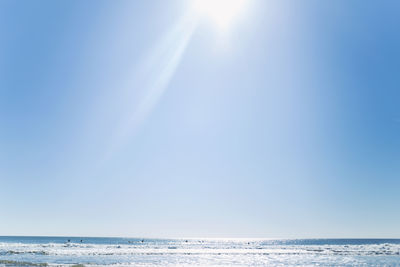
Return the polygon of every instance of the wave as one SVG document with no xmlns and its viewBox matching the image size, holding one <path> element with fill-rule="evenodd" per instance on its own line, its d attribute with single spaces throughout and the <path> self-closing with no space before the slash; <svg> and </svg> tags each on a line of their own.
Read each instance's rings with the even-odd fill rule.
<svg viewBox="0 0 400 267">
<path fill-rule="evenodd" d="M 76 267 L 84 267 L 87 265 L 81 264 L 53 264 L 43 263 L 39 263 L 24 261 L 3 260 L 2 260 L 0 260 L 0 265 L 3 266 L 3 265 L 7 267 L 18 267 L 22 266 L 39 267 L 50 267 L 52 266 L 57 267 L 63 266 Z"/>
<path fill-rule="evenodd" d="M 0 252 L 0 255 L 12 255 L 25 254 L 42 255 L 49 255 L 49 252 L 45 251 L 23 251 L 7 250 L 9 251 L 4 251 Z"/>
<path fill-rule="evenodd" d="M 46 263 L 40 263 L 26 262 L 22 261 L 4 260 L 0 260 L 0 264 L 2 265 L 9 266 L 50 266 Z"/>
<path fill-rule="evenodd" d="M 180 264 L 187 266 L 203 263 L 211 265 L 238 265 L 242 263 L 247 266 L 263 266 L 268 265 L 272 266 L 293 265 L 293 262 L 299 262 L 306 266 L 316 262 L 323 266 L 400 266 L 400 244 L 391 243 L 347 245 L 338 244 L 310 245 L 273 245 L 260 242 L 227 242 L 168 241 L 139 244 L 114 244 L 72 243 L 22 243 L 0 242 L 0 266 L 67 266 L 71 267 L 96 266 L 135 266 L 139 265 L 152 266 L 175 266 Z M 86 265 L 75 265 L 80 263 Z"/>
</svg>

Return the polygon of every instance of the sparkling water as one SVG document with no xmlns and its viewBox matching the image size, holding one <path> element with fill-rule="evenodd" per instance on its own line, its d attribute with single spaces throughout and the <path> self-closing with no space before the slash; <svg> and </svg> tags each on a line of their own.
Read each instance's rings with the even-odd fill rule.
<svg viewBox="0 0 400 267">
<path fill-rule="evenodd" d="M 60 237 L 0 237 L 0 266 L 71 266 L 76 265 L 83 266 L 186 266 L 400 266 L 400 239 L 161 239 L 113 238 Z"/>
</svg>

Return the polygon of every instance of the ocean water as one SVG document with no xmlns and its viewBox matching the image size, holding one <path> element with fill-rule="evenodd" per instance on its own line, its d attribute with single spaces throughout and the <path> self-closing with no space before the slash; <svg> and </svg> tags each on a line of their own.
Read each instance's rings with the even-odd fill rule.
<svg viewBox="0 0 400 267">
<path fill-rule="evenodd" d="M 57 237 L 0 237 L 0 266 L 71 266 L 80 264 L 86 266 L 400 266 L 400 239 L 152 239 L 118 238 Z"/>
</svg>

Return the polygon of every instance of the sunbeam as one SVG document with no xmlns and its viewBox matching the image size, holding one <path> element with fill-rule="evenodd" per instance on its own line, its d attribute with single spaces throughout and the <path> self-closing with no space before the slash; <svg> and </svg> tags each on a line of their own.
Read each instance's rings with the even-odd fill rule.
<svg viewBox="0 0 400 267">
<path fill-rule="evenodd" d="M 139 125 L 146 119 L 157 104 L 162 96 L 165 92 L 179 64 L 192 35 L 196 28 L 198 20 L 193 16 L 187 14 L 161 39 L 144 60 L 139 70 L 134 75 L 135 78 L 130 86 L 137 88 L 144 92 L 139 102 L 135 106 L 128 110 L 126 115 L 123 118 L 113 140 L 110 153 L 114 153 L 120 147 L 135 133 Z"/>
</svg>

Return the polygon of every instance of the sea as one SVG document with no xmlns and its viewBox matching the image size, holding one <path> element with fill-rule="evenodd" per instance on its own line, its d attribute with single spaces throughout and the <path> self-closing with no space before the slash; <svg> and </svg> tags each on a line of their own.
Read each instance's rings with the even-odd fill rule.
<svg viewBox="0 0 400 267">
<path fill-rule="evenodd" d="M 0 266 L 72 266 L 76 267 L 89 266 L 206 266 L 400 266 L 400 239 L 217 239 L 202 238 L 180 239 L 119 238 L 83 237 L 26 237 L 2 236 L 0 240 Z"/>
</svg>

